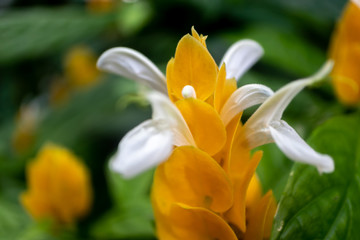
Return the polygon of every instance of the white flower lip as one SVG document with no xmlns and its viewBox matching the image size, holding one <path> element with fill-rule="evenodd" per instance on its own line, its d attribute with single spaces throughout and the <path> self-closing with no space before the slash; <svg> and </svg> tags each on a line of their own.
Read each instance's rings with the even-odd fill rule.
<svg viewBox="0 0 360 240">
<path fill-rule="evenodd" d="M 154 167 L 167 159 L 171 154 L 173 147 L 173 135 L 170 129 L 166 126 L 166 122 L 158 120 L 147 120 L 128 132 L 120 142 L 118 148 L 117 152 L 110 161 L 110 168 L 114 171 L 119 173 L 126 178 L 130 178 L 152 167 Z"/>
<path fill-rule="evenodd" d="M 103 53 L 98 60 L 97 65 L 99 69 L 131 79 L 136 81 L 162 93 L 167 95 L 166 79 L 162 72 L 147 58 L 142 54 L 132 49 L 124 47 L 115 47 L 117 48 L 112 48 Z"/>
<path fill-rule="evenodd" d="M 276 122 L 270 125 L 269 129 L 272 136 L 277 145 L 287 157 L 295 161 L 313 165 L 317 167 L 319 173 L 330 173 L 334 171 L 334 163 L 331 157 L 327 155 L 318 153 L 313 149 L 297 134 L 293 128 L 288 125 L 285 121 L 279 121 L 281 122 Z"/>
<path fill-rule="evenodd" d="M 170 99 L 162 94 L 155 91 L 150 91 L 146 96 L 150 102 L 152 106 L 153 113 L 152 115 L 152 119 L 156 120 L 160 119 L 166 121 L 169 127 L 172 131 L 174 135 L 174 140 L 173 144 L 177 146 L 187 145 L 191 145 L 196 146 L 195 141 L 189 129 L 185 120 L 178 109 L 170 100 Z"/>
<path fill-rule="evenodd" d="M 357 7 L 359 7 L 360 9 L 360 0 L 351 0 L 353 3 L 357 5 Z"/>
<path fill-rule="evenodd" d="M 272 90 L 266 86 L 259 84 L 249 84 L 241 87 L 236 90 L 229 98 L 224 105 L 220 112 L 220 116 L 223 121 L 225 126 L 238 114 L 248 108 L 255 105 L 262 103 L 269 97 L 274 94 Z"/>
<path fill-rule="evenodd" d="M 271 142 L 275 142 L 279 148 L 283 151 L 286 156 L 292 160 L 307 163 L 316 166 L 320 173 L 325 172 L 332 172 L 334 169 L 334 164 L 332 159 L 330 156 L 317 153 L 303 140 L 299 136 L 287 123 L 281 120 L 282 115 L 285 109 L 293 98 L 305 87 L 321 80 L 330 73 L 333 65 L 333 61 L 328 61 L 320 70 L 318 73 L 308 78 L 297 80 L 286 85 L 276 92 L 263 103 L 249 119 L 245 124 L 244 127 L 248 145 L 252 148 Z"/>
<path fill-rule="evenodd" d="M 196 146 L 195 142 L 187 125 L 180 112 L 172 102 L 164 94 L 154 91 L 150 91 L 146 96 L 152 105 L 153 113 L 152 119 L 147 120 L 136 127 L 126 134 L 119 144 L 118 151 L 111 160 L 110 167 L 112 170 L 121 174 L 126 178 L 132 177 L 140 173 L 165 161 L 170 155 L 174 146 L 188 145 L 192 145 Z"/>
<path fill-rule="evenodd" d="M 243 74 L 258 61 L 258 60 L 264 53 L 263 48 L 256 42 L 252 40 L 248 39 L 244 39 L 237 42 L 230 46 L 226 53 L 221 61 L 220 66 L 225 62 L 227 74 L 227 78 L 235 78 L 236 80 L 240 79 Z"/>
</svg>

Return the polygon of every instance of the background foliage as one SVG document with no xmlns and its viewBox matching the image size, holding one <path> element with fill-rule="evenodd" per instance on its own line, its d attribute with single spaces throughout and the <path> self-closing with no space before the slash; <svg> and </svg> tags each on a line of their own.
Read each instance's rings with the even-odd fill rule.
<svg viewBox="0 0 360 240">
<path fill-rule="evenodd" d="M 90 9 L 89 1 L 73 0 L 12 0 L 0 2 L 0 212 L 0 239 L 154 239 L 154 225 L 149 198 L 152 170 L 132 180 L 124 180 L 119 176 L 108 171 L 106 162 L 116 149 L 120 139 L 127 131 L 150 116 L 150 108 L 136 97 L 137 86 L 131 81 L 107 74 L 101 75 L 97 84 L 72 91 L 67 100 L 58 104 L 51 104 L 51 90 L 56 79 L 62 78 L 66 70 L 64 64 L 66 53 L 75 45 L 85 45 L 98 56 L 106 49 L 117 46 L 127 46 L 142 52 L 164 70 L 167 62 L 174 54 L 177 42 L 194 25 L 198 32 L 209 36 L 207 41 L 208 47 L 217 62 L 232 43 L 241 38 L 250 38 L 258 41 L 265 48 L 265 56 L 240 80 L 239 85 L 247 83 L 263 83 L 275 90 L 288 82 L 314 73 L 326 59 L 331 34 L 345 4 L 346 0 L 237 0 L 177 0 L 173 1 L 151 0 L 115 1 L 112 7 L 105 11 Z M 352 239 L 356 237 L 359 211 L 359 142 L 358 115 L 354 114 L 347 117 L 338 117 L 316 130 L 309 141 L 320 150 L 334 156 L 338 172 L 328 176 L 319 176 L 313 168 L 301 165 L 294 166 L 287 184 L 288 177 L 293 164 L 273 145 L 264 146 L 265 154 L 258 171 L 265 190 L 272 188 L 281 205 L 275 221 L 273 239 Z M 54 234 L 47 222 L 34 222 L 19 203 L 19 194 L 26 188 L 25 167 L 45 142 L 54 142 L 69 148 L 82 158 L 90 169 L 95 198 L 91 213 L 74 228 Z M 315 89 L 306 89 L 293 101 L 283 116 L 305 138 L 322 123 L 335 116 L 348 114 L 357 111 L 343 106 L 336 101 L 331 85 L 327 84 Z M 13 137 L 18 123 L 17 116 L 21 107 L 35 101 L 41 106 L 41 120 L 33 140 L 24 151 L 15 149 Z M 306 232 L 302 230 L 325 214 L 327 220 Z M 245 119 L 253 112 L 253 108 L 245 113 Z M 308 188 L 311 179 L 312 187 Z"/>
</svg>

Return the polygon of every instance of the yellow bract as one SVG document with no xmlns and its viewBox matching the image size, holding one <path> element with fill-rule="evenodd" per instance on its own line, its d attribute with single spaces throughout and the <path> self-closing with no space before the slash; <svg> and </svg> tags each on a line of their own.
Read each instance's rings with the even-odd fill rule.
<svg viewBox="0 0 360 240">
<path fill-rule="evenodd" d="M 174 239 L 186 239 L 207 240 L 211 239 L 232 240 L 237 240 L 236 236 L 229 225 L 218 215 L 206 209 L 188 206 L 183 204 L 173 204 L 169 220 L 174 223 L 174 235 L 178 237 Z M 193 231 L 188 231 L 192 228 L 197 230 Z"/>
<path fill-rule="evenodd" d="M 28 190 L 21 195 L 21 201 L 23 205 L 32 216 L 34 218 L 38 220 L 43 219 L 51 219 L 59 224 L 72 224 L 79 218 L 85 215 L 89 210 L 92 200 L 92 193 L 89 175 L 87 168 L 83 165 L 81 161 L 70 152 L 68 150 L 55 145 L 46 145 L 39 153 L 37 157 L 28 165 L 26 174 L 28 183 Z"/>
<path fill-rule="evenodd" d="M 182 99 L 182 89 L 187 85 L 191 85 L 195 89 L 197 97 L 201 100 L 206 100 L 214 91 L 217 76 L 218 68 L 215 62 L 205 46 L 198 40 L 192 36 L 186 34 L 179 42 L 175 54 L 175 58 L 170 60 L 167 67 L 167 83 L 169 95 L 177 98 L 178 99 Z"/>
<path fill-rule="evenodd" d="M 226 79 L 226 69 L 225 64 L 223 64 L 220 69 L 217 79 L 216 86 L 214 94 L 214 107 L 218 113 L 220 112 L 222 108 L 226 101 L 237 88 L 237 83 L 235 79 Z"/>
<path fill-rule="evenodd" d="M 154 184 L 154 198 L 162 202 L 169 201 L 169 197 L 171 197 L 170 201 L 178 201 L 196 207 L 201 207 L 210 209 L 216 212 L 223 212 L 230 208 L 232 204 L 232 187 L 228 178 L 225 172 L 217 162 L 204 152 L 192 146 L 185 146 L 176 148 L 168 160 L 157 168 Z M 159 197 L 165 195 L 167 197 Z M 189 179 L 193 180 L 190 183 Z M 158 184 L 161 185 L 158 189 Z"/>
<path fill-rule="evenodd" d="M 336 93 L 341 102 L 351 105 L 360 103 L 360 69 L 359 65 L 360 59 L 360 7 L 350 0 L 338 25 L 333 37 L 330 52 L 330 56 L 335 62 L 332 75 Z"/>
<path fill-rule="evenodd" d="M 222 121 L 217 113 L 212 106 L 200 100 L 191 98 L 177 101 L 176 105 L 187 123 L 197 145 L 201 149 L 208 153 L 209 155 L 213 155 L 219 151 L 224 146 L 226 139 L 226 134 L 224 125 Z"/>
<path fill-rule="evenodd" d="M 189 128 L 195 142 L 196 146 L 185 146 L 175 147 L 171 156 L 163 163 L 159 165 L 155 173 L 152 191 L 152 203 L 154 211 L 159 239 L 168 240 L 188 239 L 205 240 L 215 239 L 230 240 L 244 239 L 261 240 L 269 237 L 276 204 L 270 191 L 263 198 L 260 184 L 255 174 L 256 168 L 262 156 L 262 152 L 257 152 L 252 155 L 246 143 L 242 125 L 240 121 L 241 113 L 236 116 L 225 126 L 219 115 L 220 111 L 227 100 L 237 88 L 236 79 L 226 79 L 226 67 L 224 63 L 219 70 L 211 56 L 206 48 L 205 37 L 198 34 L 192 27 L 192 36 L 186 35 L 180 41 L 176 50 L 175 57 L 170 60 L 167 66 L 167 83 L 169 96 L 181 113 Z M 195 90 L 195 94 L 182 96 L 182 89 L 188 84 Z"/>
</svg>

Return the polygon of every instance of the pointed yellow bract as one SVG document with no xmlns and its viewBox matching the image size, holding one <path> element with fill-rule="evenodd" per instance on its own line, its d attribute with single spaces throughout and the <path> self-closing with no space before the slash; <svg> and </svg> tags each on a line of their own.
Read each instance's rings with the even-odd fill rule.
<svg viewBox="0 0 360 240">
<path fill-rule="evenodd" d="M 351 105 L 360 104 L 360 69 L 359 65 L 360 59 L 360 7 L 354 1 L 349 1 L 349 2 L 338 25 L 333 37 L 330 49 L 330 57 L 334 60 L 335 64 L 332 72 L 333 82 L 337 96 L 343 103 Z"/>
<path fill-rule="evenodd" d="M 177 201 L 196 207 L 201 207 L 210 209 L 216 212 L 223 212 L 230 208 L 232 204 L 232 187 L 226 174 L 222 168 L 218 165 L 216 161 L 203 151 L 191 146 L 184 146 L 176 148 L 168 160 L 157 168 L 155 176 L 154 187 L 157 190 L 157 184 L 161 184 L 162 192 L 158 192 L 152 196 L 155 198 L 159 198 L 160 201 L 169 201 L 169 199 L 162 198 L 161 196 L 166 195 L 167 197 L 172 196 L 173 201 Z M 187 181 L 192 178 L 191 182 Z"/>
<path fill-rule="evenodd" d="M 186 239 L 207 240 L 211 239 L 232 240 L 237 240 L 236 236 L 229 225 L 218 215 L 206 209 L 202 208 L 193 207 L 178 203 L 173 205 L 170 216 L 170 220 L 174 221 L 174 231 L 177 238 L 174 239 Z M 188 231 L 192 228 L 196 229 L 196 231 Z"/>
<path fill-rule="evenodd" d="M 72 224 L 79 218 L 87 214 L 90 208 L 92 200 L 92 192 L 90 182 L 89 174 L 87 169 L 79 159 L 66 149 L 55 145 L 46 145 L 39 153 L 37 157 L 28 165 L 26 174 L 28 183 L 28 190 L 21 195 L 21 202 L 33 218 L 38 220 L 45 219 L 50 219 L 54 221 L 58 224 Z"/>
<path fill-rule="evenodd" d="M 200 100 L 191 98 L 189 99 L 184 99 L 176 102 L 176 105 L 187 123 L 197 145 L 201 149 L 206 152 L 210 155 L 213 155 L 220 151 L 220 149 L 224 146 L 226 139 L 226 134 L 225 127 L 221 119 L 212 106 Z"/>
<path fill-rule="evenodd" d="M 256 168 L 262 156 L 262 152 L 255 152 L 252 156 L 246 143 L 243 128 L 240 120 L 242 113 L 238 114 L 225 126 L 219 114 L 223 106 L 231 95 L 237 88 L 236 79 L 226 79 L 226 66 L 222 64 L 220 71 L 206 48 L 205 37 L 198 34 L 192 27 L 192 36 L 186 35 L 180 41 L 176 50 L 175 57 L 168 62 L 166 73 L 169 98 L 179 110 L 190 131 L 196 146 L 177 146 L 167 160 L 158 166 L 155 173 L 151 197 L 156 222 L 158 239 L 165 240 L 194 239 L 198 240 L 220 239 L 225 240 L 252 239 L 264 239 L 269 237 L 276 205 L 270 192 L 262 198 L 261 186 L 255 174 Z M 186 85 L 188 89 L 194 90 L 196 94 L 183 94 L 183 89 Z"/>
<path fill-rule="evenodd" d="M 248 228 L 244 236 L 244 240 L 257 240 L 268 239 L 270 236 L 272 224 L 273 217 L 276 211 L 276 204 L 271 191 L 269 191 L 256 205 L 256 207 L 249 209 Z"/>
<path fill-rule="evenodd" d="M 182 38 L 178 44 L 175 55 L 174 62 L 171 62 L 171 65 L 167 67 L 167 77 L 167 84 L 170 95 L 174 95 L 177 99 L 182 99 L 182 89 L 187 85 L 194 87 L 197 97 L 202 100 L 207 99 L 214 91 L 217 75 L 218 68 L 215 62 L 205 46 L 195 38 L 189 35 L 187 35 Z"/>
<path fill-rule="evenodd" d="M 226 79 L 226 69 L 225 64 L 223 64 L 220 69 L 217 79 L 216 86 L 214 94 L 214 107 L 219 114 L 221 110 L 226 101 L 237 88 L 237 83 L 235 79 Z"/>
<path fill-rule="evenodd" d="M 192 36 L 195 38 L 202 44 L 204 45 L 205 48 L 206 46 L 206 42 L 207 36 L 199 35 L 195 29 L 194 27 L 191 28 Z"/>
</svg>

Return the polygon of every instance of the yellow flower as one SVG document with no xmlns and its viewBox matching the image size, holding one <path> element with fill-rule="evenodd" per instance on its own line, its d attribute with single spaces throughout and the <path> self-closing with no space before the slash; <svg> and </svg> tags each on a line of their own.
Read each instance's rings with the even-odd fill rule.
<svg viewBox="0 0 360 240">
<path fill-rule="evenodd" d="M 125 48 L 113 48 L 104 53 L 98 61 L 98 67 L 104 70 L 134 79 L 156 90 L 146 94 L 153 108 L 153 117 L 131 130 L 121 141 L 117 152 L 110 162 L 110 168 L 126 177 L 131 177 L 149 168 L 157 165 L 151 195 L 159 239 L 231 239 L 269 239 L 276 206 L 271 190 L 262 197 L 260 184 L 254 172 L 262 156 L 262 152 L 250 153 L 253 148 L 274 141 L 284 153 L 293 160 L 308 163 L 316 166 L 320 172 L 330 172 L 334 170 L 333 160 L 329 156 L 317 153 L 300 138 L 297 134 L 281 117 L 284 110 L 292 99 L 302 88 L 323 78 L 331 68 L 331 63 L 326 64 L 320 72 L 311 77 L 292 82 L 275 93 L 265 85 L 251 84 L 237 88 L 237 81 L 256 61 L 263 53 L 261 46 L 252 40 L 243 40 L 236 43 L 229 49 L 218 67 L 206 47 L 205 38 L 192 29 L 192 35 L 186 35 L 179 41 L 174 57 L 168 63 L 165 76 L 143 55 L 131 49 Z M 263 103 L 244 125 L 240 121 L 243 109 Z"/>
<path fill-rule="evenodd" d="M 28 184 L 28 190 L 21 195 L 21 201 L 23 205 L 32 217 L 37 220 L 46 219 L 50 219 L 59 224 L 69 225 L 74 223 L 77 219 L 86 215 L 90 208 L 92 201 L 92 193 L 89 173 L 85 165 L 79 159 L 66 149 L 52 144 L 48 144 L 41 149 L 37 156 L 27 167 L 26 175 Z"/>
<path fill-rule="evenodd" d="M 82 45 L 78 45 L 70 49 L 66 54 L 64 58 L 64 76 L 56 77 L 53 81 L 50 87 L 50 103 L 53 105 L 58 105 L 66 101 L 74 91 L 84 89 L 88 87 L 92 86 L 99 82 L 100 78 L 100 73 L 96 67 L 96 57 L 92 50 L 87 47 Z"/>
<path fill-rule="evenodd" d="M 96 13 L 104 13 L 112 11 L 116 6 L 116 0 L 87 0 L 86 2 L 86 6 L 89 11 Z"/>
<path fill-rule="evenodd" d="M 84 46 L 75 46 L 66 54 L 64 63 L 65 77 L 69 83 L 72 88 L 80 88 L 84 87 L 89 86 L 95 83 L 99 80 L 100 72 L 96 68 L 96 57 L 94 53 L 88 48 Z"/>
<path fill-rule="evenodd" d="M 360 104 L 360 70 L 359 66 L 360 58 L 360 1 L 356 0 L 351 0 L 347 5 L 341 19 L 338 24 L 333 36 L 330 48 L 330 57 L 334 60 L 335 64 L 332 73 L 334 87 L 339 100 L 345 104 L 352 105 Z"/>
</svg>

